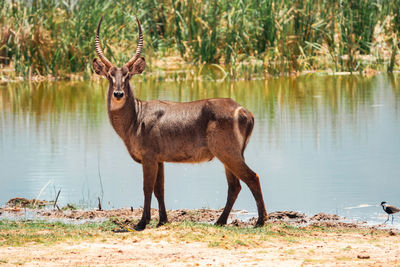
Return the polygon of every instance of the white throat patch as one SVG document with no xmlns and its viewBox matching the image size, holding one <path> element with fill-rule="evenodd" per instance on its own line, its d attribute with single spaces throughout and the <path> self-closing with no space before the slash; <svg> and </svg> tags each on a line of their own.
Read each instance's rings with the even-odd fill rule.
<svg viewBox="0 0 400 267">
<path fill-rule="evenodd" d="M 110 103 L 110 110 L 112 111 L 120 109 L 123 107 L 126 101 L 126 100 L 125 96 L 123 99 L 119 100 L 117 100 L 112 97 Z"/>
</svg>

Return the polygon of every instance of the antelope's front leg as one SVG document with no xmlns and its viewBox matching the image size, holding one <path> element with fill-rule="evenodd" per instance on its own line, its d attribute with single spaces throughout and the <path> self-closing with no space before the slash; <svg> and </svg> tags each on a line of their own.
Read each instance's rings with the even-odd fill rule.
<svg viewBox="0 0 400 267">
<path fill-rule="evenodd" d="M 155 184 L 154 193 L 158 201 L 159 205 L 159 222 L 157 225 L 157 227 L 161 226 L 168 222 L 164 198 L 164 167 L 163 163 L 158 163 L 158 167 L 157 178 Z"/>
<path fill-rule="evenodd" d="M 151 200 L 157 175 L 158 167 L 158 166 L 157 162 L 143 160 L 142 162 L 143 174 L 143 179 L 144 201 L 144 205 L 142 217 L 138 224 L 136 225 L 135 230 L 136 230 L 140 231 L 145 229 L 146 225 L 150 222 L 151 216 L 150 210 L 151 208 Z"/>
</svg>

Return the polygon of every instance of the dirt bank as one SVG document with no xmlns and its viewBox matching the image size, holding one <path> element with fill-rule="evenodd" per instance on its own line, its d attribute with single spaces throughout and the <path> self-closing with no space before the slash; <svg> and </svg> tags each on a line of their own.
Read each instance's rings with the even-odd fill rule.
<svg viewBox="0 0 400 267">
<path fill-rule="evenodd" d="M 123 209 L 101 210 L 75 210 L 39 209 L 25 208 L 18 206 L 10 205 L 4 208 L 0 208 L 0 219 L 14 218 L 12 219 L 25 218 L 43 220 L 63 220 L 61 221 L 80 222 L 103 221 L 109 219 L 116 221 L 122 222 L 126 225 L 134 225 L 141 217 L 142 213 L 142 209 Z M 285 223 L 292 226 L 319 225 L 341 226 L 355 228 L 363 228 L 367 226 L 362 223 L 353 223 L 343 222 L 344 219 L 336 215 L 320 213 L 311 217 L 295 211 L 279 211 L 268 214 L 268 223 Z M 215 222 L 223 210 L 201 209 L 190 210 L 184 209 L 172 210 L 167 211 L 168 218 L 169 222 L 182 222 L 187 221 L 199 223 L 207 223 L 211 224 Z M 245 211 L 237 210 L 231 212 L 229 219 L 229 225 L 240 227 L 252 227 L 257 219 Z M 151 209 L 151 215 L 154 220 L 158 219 L 158 209 Z"/>
</svg>

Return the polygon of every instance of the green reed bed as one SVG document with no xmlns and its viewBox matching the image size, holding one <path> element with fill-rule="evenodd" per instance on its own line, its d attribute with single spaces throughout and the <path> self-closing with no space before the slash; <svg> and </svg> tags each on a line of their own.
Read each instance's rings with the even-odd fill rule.
<svg viewBox="0 0 400 267">
<path fill-rule="evenodd" d="M 280 75 L 309 71 L 324 70 L 358 72 L 368 69 L 392 71 L 396 69 L 396 56 L 398 51 L 400 22 L 399 15 L 400 0 L 389 1 L 373 0 L 344 1 L 304 0 L 220 0 L 207 0 L 199 2 L 194 0 L 100 1 L 91 0 L 83 1 L 73 0 L 59 1 L 34 0 L 30 1 L 14 0 L 0 1 L 0 64 L 13 70 L 19 75 L 26 77 L 43 76 L 67 77 L 75 74 L 88 78 L 91 73 L 91 62 L 94 56 L 94 34 L 97 23 L 101 15 L 105 16 L 101 35 L 105 53 L 113 62 L 122 63 L 130 57 L 136 46 L 137 34 L 135 15 L 142 21 L 145 39 L 144 52 L 148 61 L 147 72 L 160 73 L 174 79 L 183 79 L 201 75 L 214 79 L 239 78 L 251 79 L 255 76 Z M 203 71 L 203 64 L 210 65 L 211 72 Z M 176 71 L 191 69 L 190 73 Z"/>
</svg>

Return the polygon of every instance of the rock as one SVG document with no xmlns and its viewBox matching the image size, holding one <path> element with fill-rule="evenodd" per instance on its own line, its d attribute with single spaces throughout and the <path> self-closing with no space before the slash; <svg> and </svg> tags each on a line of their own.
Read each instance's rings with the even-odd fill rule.
<svg viewBox="0 0 400 267">
<path fill-rule="evenodd" d="M 361 252 L 357 255 L 358 260 L 359 259 L 370 259 L 370 257 L 367 253 L 366 251 L 363 251 Z"/>
<path fill-rule="evenodd" d="M 390 230 L 389 233 L 390 236 L 396 236 L 397 234 L 394 230 Z M 0 214 L 1 214 L 1 213 L 0 212 Z"/>
</svg>

